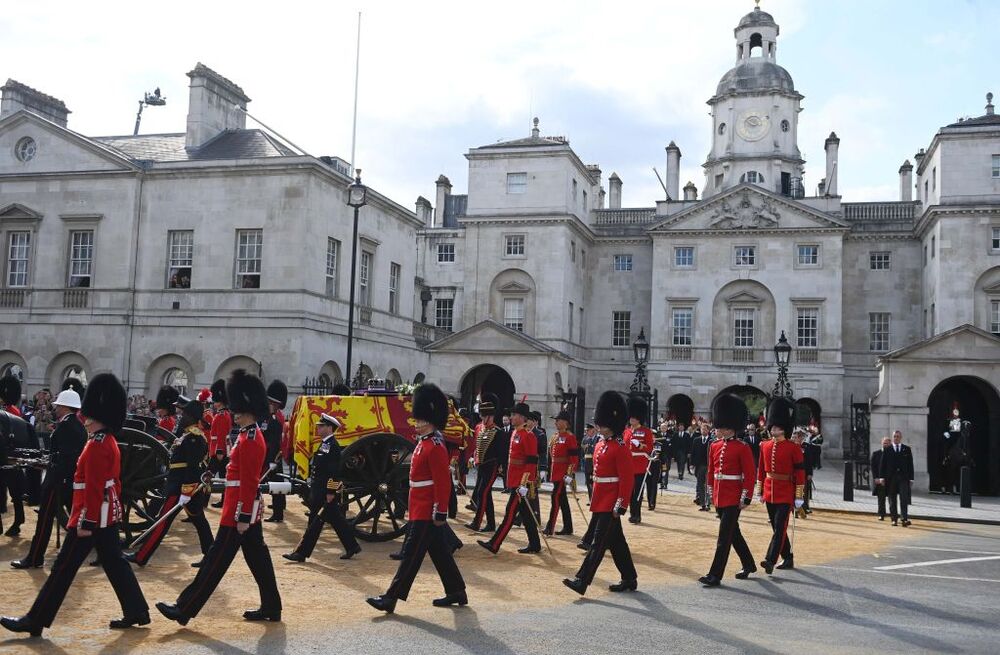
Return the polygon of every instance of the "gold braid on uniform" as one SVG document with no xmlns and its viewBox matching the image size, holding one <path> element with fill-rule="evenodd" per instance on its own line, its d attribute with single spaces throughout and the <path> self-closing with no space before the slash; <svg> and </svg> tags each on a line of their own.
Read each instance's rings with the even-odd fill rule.
<svg viewBox="0 0 1000 655">
<path fill-rule="evenodd" d="M 476 445 L 476 454 L 478 462 L 482 462 L 488 449 L 494 440 L 497 429 L 495 425 L 492 427 L 483 429 L 479 434 Z"/>
</svg>

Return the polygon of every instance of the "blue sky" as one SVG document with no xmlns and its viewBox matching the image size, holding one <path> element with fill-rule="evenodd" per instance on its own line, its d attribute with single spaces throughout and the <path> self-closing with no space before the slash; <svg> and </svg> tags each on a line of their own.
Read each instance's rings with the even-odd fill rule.
<svg viewBox="0 0 1000 655">
<path fill-rule="evenodd" d="M 72 111 L 70 128 L 87 135 L 130 134 L 141 93 L 160 86 L 168 98 L 168 106 L 145 111 L 142 133 L 183 132 L 187 106 L 187 73 L 199 60 L 242 85 L 252 100 L 249 111 L 314 155 L 350 156 L 356 11 L 363 10 L 357 161 L 367 182 L 408 208 L 419 194 L 433 199 L 435 178 L 442 172 L 450 177 L 458 194 L 466 192 L 466 151 L 471 147 L 528 134 L 532 115 L 539 115 L 543 134 L 564 135 L 585 162 L 601 164 L 605 179 L 615 170 L 624 180 L 624 206 L 650 206 L 663 195 L 651 168 L 664 169 L 664 146 L 673 139 L 683 151 L 681 180 L 704 184 L 701 168 L 711 136 L 707 100 L 734 59 L 733 27 L 754 5 L 748 0 L 629 2 L 371 2 L 195 3 L 188 0 L 159 5 L 113 1 L 101 3 L 15 3 L 0 22 L 0 79 L 13 78 L 64 100 Z M 779 22 L 778 62 L 789 70 L 803 99 L 799 145 L 807 160 L 806 187 L 811 194 L 823 173 L 823 140 L 832 129 L 840 136 L 840 188 L 846 201 L 895 200 L 898 196 L 898 167 L 948 122 L 984 113 L 986 91 L 1000 93 L 995 54 L 1000 2 L 963 0 L 890 2 L 763 0 L 761 7 Z"/>
</svg>

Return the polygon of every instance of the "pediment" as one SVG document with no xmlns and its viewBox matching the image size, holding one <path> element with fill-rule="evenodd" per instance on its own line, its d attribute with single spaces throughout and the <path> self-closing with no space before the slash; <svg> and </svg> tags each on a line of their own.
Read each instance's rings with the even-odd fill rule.
<svg viewBox="0 0 1000 655">
<path fill-rule="evenodd" d="M 42 214 L 34 210 L 19 203 L 12 203 L 0 209 L 0 220 L 15 220 L 36 221 L 42 219 Z"/>
<path fill-rule="evenodd" d="M 530 288 L 516 281 L 512 281 L 498 288 L 498 291 L 503 294 L 525 294 L 531 292 Z"/>
<path fill-rule="evenodd" d="M 741 291 L 726 298 L 727 304 L 760 304 L 764 299 L 752 293 L 745 291 Z"/>
<path fill-rule="evenodd" d="M 25 110 L 21 110 L 0 121 L 0 175 L 129 170 L 138 170 L 138 165 L 119 152 Z M 29 138 L 35 142 L 34 157 L 28 161 L 21 161 L 15 153 L 17 145 L 24 138 Z"/>
<path fill-rule="evenodd" d="M 1000 282 L 987 286 L 983 287 L 983 292 L 990 295 L 1000 295 Z"/>
<path fill-rule="evenodd" d="M 428 345 L 426 351 L 442 353 L 451 352 L 494 354 L 498 352 L 510 353 L 527 353 L 560 354 L 556 350 L 525 334 L 507 327 L 491 319 L 487 319 L 479 323 Z"/>
<path fill-rule="evenodd" d="M 801 230 L 839 228 L 843 229 L 848 227 L 838 219 L 791 199 L 768 191 L 754 184 L 743 184 L 667 218 L 650 228 L 652 234 L 667 232 L 695 230 L 699 231 L 751 233 L 758 230 L 796 229 Z"/>
<path fill-rule="evenodd" d="M 921 360 L 942 360 L 949 361 L 968 360 L 981 362 L 990 361 L 1000 361 L 1000 337 L 969 324 L 965 324 L 937 335 L 931 338 L 891 352 L 884 356 L 882 360 L 896 361 Z"/>
</svg>

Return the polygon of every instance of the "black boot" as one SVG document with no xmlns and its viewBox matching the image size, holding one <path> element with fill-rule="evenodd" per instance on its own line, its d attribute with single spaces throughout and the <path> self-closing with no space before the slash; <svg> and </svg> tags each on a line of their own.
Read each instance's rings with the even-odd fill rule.
<svg viewBox="0 0 1000 655">
<path fill-rule="evenodd" d="M 354 555 L 359 554 L 362 550 L 360 547 L 347 551 L 338 558 L 344 560 L 350 560 Z"/>
<path fill-rule="evenodd" d="M 17 569 L 41 568 L 43 566 L 43 562 L 33 563 L 26 559 L 19 560 L 15 560 L 10 563 L 11 567 Z"/>
<path fill-rule="evenodd" d="M 367 598 L 366 601 L 369 605 L 379 610 L 390 614 L 393 613 L 397 602 L 397 599 L 383 595 Z"/>
<path fill-rule="evenodd" d="M 615 584 L 609 585 L 609 590 L 614 592 L 637 591 L 637 580 L 623 581 Z"/>
<path fill-rule="evenodd" d="M 774 567 L 774 563 L 766 559 L 760 562 L 761 566 L 768 575 L 772 574 Z"/>
<path fill-rule="evenodd" d="M 567 578 L 562 580 L 563 584 L 577 593 L 582 596 L 585 594 L 587 585 L 583 581 L 578 578 L 573 578 L 571 579 Z"/>
<path fill-rule="evenodd" d="M 40 637 L 42 632 L 42 627 L 34 625 L 27 617 L 1 617 L 0 622 L 1 626 L 12 632 L 27 632 L 33 637 Z"/>
<path fill-rule="evenodd" d="M 752 566 L 749 568 L 744 568 L 737 572 L 734 577 L 738 579 L 747 579 L 750 574 L 754 573 L 758 570 L 756 566 Z"/>
<path fill-rule="evenodd" d="M 287 553 L 282 555 L 282 557 L 289 561 L 298 562 L 306 562 L 306 557 L 296 551 L 291 552 L 293 553 Z"/>
<path fill-rule="evenodd" d="M 774 568 L 782 570 L 794 569 L 794 560 L 792 555 L 788 557 L 783 559 L 783 561 Z"/>
<path fill-rule="evenodd" d="M 433 600 L 432 604 L 437 607 L 444 607 L 452 605 L 456 605 L 463 606 L 468 604 L 467 592 L 464 590 L 453 594 L 449 594 L 441 598 Z"/>
<path fill-rule="evenodd" d="M 702 577 L 697 581 L 706 587 L 716 587 L 721 584 L 721 580 L 717 577 L 710 574 Z"/>
<path fill-rule="evenodd" d="M 131 618 L 125 618 L 112 620 L 109 624 L 109 628 L 114 629 L 126 629 L 135 626 L 144 626 L 150 624 L 150 617 L 148 611 Z"/>
<path fill-rule="evenodd" d="M 260 609 L 248 610 L 243 613 L 243 618 L 248 621 L 262 621 L 281 622 L 281 610 L 265 610 L 261 607 Z"/>
<path fill-rule="evenodd" d="M 156 609 L 164 616 L 170 620 L 175 621 L 182 626 L 186 626 L 190 619 L 191 618 L 182 614 L 176 605 L 161 602 L 157 602 L 155 605 Z"/>
</svg>

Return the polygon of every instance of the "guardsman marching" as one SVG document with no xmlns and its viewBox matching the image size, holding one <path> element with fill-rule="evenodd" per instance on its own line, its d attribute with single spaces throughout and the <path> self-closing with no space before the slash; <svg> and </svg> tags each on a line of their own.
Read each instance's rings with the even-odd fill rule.
<svg viewBox="0 0 1000 655">
<path fill-rule="evenodd" d="M 219 379 L 212 384 L 210 388 L 212 404 L 214 412 L 213 419 L 209 434 L 208 446 L 209 468 L 214 477 L 225 477 L 225 472 L 228 455 L 228 437 L 233 428 L 232 416 L 228 406 L 225 380 Z M 222 508 L 222 500 L 211 506 L 218 508 Z"/>
<path fill-rule="evenodd" d="M 504 517 L 497 529 L 490 539 L 476 541 L 479 545 L 496 554 L 513 525 L 516 516 L 520 517 L 529 541 L 528 545 L 518 550 L 519 553 L 536 553 L 541 551 L 537 525 L 527 497 L 532 486 L 536 484 L 538 461 L 536 434 L 525 428 L 525 423 L 531 412 L 529 406 L 524 402 L 515 404 L 511 412 L 511 423 L 514 428 L 510 438 L 509 458 L 507 464 L 506 487 L 510 495 Z"/>
<path fill-rule="evenodd" d="M 757 492 L 766 504 L 769 520 L 773 530 L 773 535 L 765 557 L 761 564 L 767 574 L 771 575 L 779 555 L 784 559 L 776 568 L 783 569 L 793 569 L 793 554 L 787 536 L 787 530 L 793 504 L 797 508 L 803 505 L 805 478 L 802 449 L 788 439 L 794 427 L 795 405 L 789 398 L 775 397 L 767 406 L 767 425 L 772 438 L 762 443 L 758 469 Z"/>
<path fill-rule="evenodd" d="M 286 385 L 280 380 L 274 380 L 267 386 L 267 397 L 270 412 L 264 432 L 267 447 L 264 472 L 271 470 L 270 481 L 276 481 L 277 476 L 283 473 L 283 465 L 282 440 L 284 434 L 285 418 L 282 410 L 286 407 L 288 393 Z M 285 494 L 275 494 L 272 498 L 273 513 L 264 522 L 283 522 L 283 516 L 286 505 Z"/>
<path fill-rule="evenodd" d="M 580 450 L 575 436 L 568 430 L 572 420 L 568 412 L 562 410 L 554 419 L 556 424 L 557 432 L 550 442 L 550 477 L 553 487 L 551 498 L 551 511 L 544 531 L 548 536 L 555 533 L 555 525 L 560 512 L 562 513 L 563 529 L 556 534 L 565 535 L 573 535 L 572 516 L 567 495 L 572 488 L 579 459 Z"/>
<path fill-rule="evenodd" d="M 594 450 L 594 493 L 591 501 L 592 523 L 594 527 L 593 543 L 575 577 L 563 580 L 564 585 L 583 595 L 593 579 L 606 551 L 610 549 L 616 566 L 621 574 L 621 581 L 608 587 L 613 592 L 635 591 L 637 587 L 637 573 L 622 529 L 621 518 L 631 497 L 634 480 L 633 456 L 630 446 L 622 437 L 628 412 L 625 399 L 618 392 L 607 391 L 602 394 L 597 403 L 594 420 L 602 436 Z"/>
<path fill-rule="evenodd" d="M 204 408 L 201 403 L 191 399 L 184 407 L 179 422 L 180 435 L 171 446 L 164 499 L 157 519 L 164 517 L 178 504 L 182 505 L 198 535 L 202 556 L 207 553 L 213 542 L 212 532 L 204 513 L 206 494 L 200 481 L 204 472 L 208 447 L 205 435 Z M 176 513 L 163 520 L 133 554 L 125 556 L 128 560 L 144 567 L 149 561 L 170 528 Z"/>
<path fill-rule="evenodd" d="M 312 553 L 324 525 L 328 523 L 332 526 L 345 551 L 339 558 L 345 560 L 350 559 L 362 550 L 356 539 L 352 528 L 347 522 L 340 504 L 341 474 L 340 467 L 341 448 L 334 434 L 342 425 L 335 417 L 323 413 L 317 423 L 317 431 L 322 441 L 310 461 L 310 491 L 309 506 L 312 512 L 307 529 L 294 551 L 283 555 L 285 559 L 297 562 L 304 562 Z"/>
<path fill-rule="evenodd" d="M 60 506 L 66 508 L 68 514 L 72 504 L 72 487 L 77 461 L 87 441 L 87 432 L 77 417 L 81 402 L 79 394 L 71 389 L 60 392 L 53 404 L 57 422 L 50 437 L 49 462 L 42 485 L 41 497 L 35 531 L 27 556 L 23 559 L 12 561 L 11 566 L 16 569 L 39 568 L 44 564 L 44 556 L 51 534 L 53 524 Z"/>
<path fill-rule="evenodd" d="M 67 526 L 67 533 L 49 576 L 28 613 L 20 618 L 3 617 L 0 622 L 8 630 L 39 636 L 44 628 L 50 627 L 77 572 L 92 548 L 96 548 L 99 560 L 115 592 L 123 611 L 123 618 L 110 621 L 110 628 L 117 629 L 149 624 L 150 620 L 146 602 L 135 576 L 122 554 L 117 524 L 122 518 L 120 470 L 121 460 L 115 434 L 122 428 L 127 408 L 126 391 L 114 375 L 106 373 L 95 376 L 88 387 L 81 408 L 89 438 L 79 458 L 74 477 L 72 510 Z"/>
<path fill-rule="evenodd" d="M 261 603 L 259 609 L 244 611 L 243 618 L 252 621 L 280 621 L 282 606 L 269 551 L 264 541 L 261 520 L 262 510 L 259 483 L 265 466 L 266 444 L 258 424 L 268 418 L 269 410 L 266 392 L 260 379 L 238 368 L 232 374 L 226 386 L 226 396 L 239 432 L 226 469 L 226 493 L 216 536 L 194 580 L 180 594 L 175 604 L 157 602 L 156 607 L 167 618 L 184 625 L 198 614 L 227 571 L 237 551 L 242 549 L 245 560 L 258 586 Z"/>
<path fill-rule="evenodd" d="M 505 444 L 505 439 L 499 438 L 501 431 L 494 422 L 499 409 L 499 399 L 493 394 L 488 393 L 483 395 L 479 405 L 479 413 L 483 420 L 476 426 L 474 433 L 475 450 L 474 463 L 477 467 L 477 477 L 472 499 L 475 505 L 475 517 L 466 527 L 474 531 L 495 531 L 495 512 L 492 494 L 492 487 L 499 473 L 501 447 Z M 484 516 L 486 521 L 483 526 Z"/>
<path fill-rule="evenodd" d="M 634 478 L 629 510 L 629 522 L 635 524 L 641 523 L 641 512 L 643 488 L 650 465 L 654 443 L 653 431 L 643 425 L 648 416 L 648 405 L 645 400 L 637 396 L 630 396 L 627 400 L 629 420 L 629 427 L 625 429 L 623 437 L 626 444 L 630 446 L 633 466 Z"/>
<path fill-rule="evenodd" d="M 419 438 L 412 455 L 410 468 L 409 515 L 408 531 L 402 549 L 402 558 L 392 583 L 384 594 L 366 599 L 369 605 L 381 611 L 392 613 L 398 600 L 406 600 L 415 577 L 422 564 L 425 554 L 429 553 L 445 589 L 445 596 L 433 601 L 434 607 L 468 604 L 465 583 L 454 559 L 444 529 L 447 524 L 447 509 L 452 487 L 449 456 L 441 432 L 447 424 L 449 412 L 448 400 L 437 386 L 424 383 L 414 391 L 412 413 Z"/>
<path fill-rule="evenodd" d="M 752 451 L 744 441 L 735 438 L 737 431 L 745 428 L 747 409 L 742 398 L 728 393 L 717 397 L 712 408 L 712 420 L 717 432 L 717 440 L 712 443 L 709 452 L 708 485 L 712 490 L 712 496 L 720 522 L 715 555 L 708 574 L 698 580 L 708 588 L 720 585 L 732 547 L 742 562 L 742 570 L 734 575 L 739 579 L 744 579 L 757 570 L 753 557 L 739 527 L 739 517 L 742 509 L 751 503 L 756 475 Z"/>
</svg>

